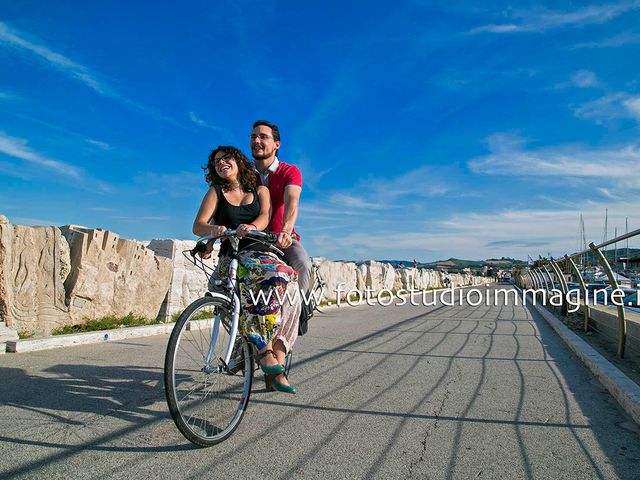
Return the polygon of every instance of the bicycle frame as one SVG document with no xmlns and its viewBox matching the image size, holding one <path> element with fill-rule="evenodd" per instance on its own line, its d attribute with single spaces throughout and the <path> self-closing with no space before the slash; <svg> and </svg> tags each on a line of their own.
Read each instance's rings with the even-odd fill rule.
<svg viewBox="0 0 640 480">
<path fill-rule="evenodd" d="M 222 365 L 215 368 L 210 368 L 214 349 L 217 339 L 221 322 L 221 315 L 219 312 L 215 318 L 208 350 L 202 370 L 206 373 L 210 373 L 214 372 L 219 373 L 229 369 L 229 364 L 233 350 L 235 339 L 237 335 L 241 308 L 241 304 L 238 292 L 238 283 L 237 274 L 239 262 L 238 258 L 239 252 L 239 240 L 235 235 L 235 230 L 227 230 L 225 237 L 230 241 L 232 249 L 232 254 L 228 274 L 227 284 L 226 288 L 229 293 L 229 297 L 216 292 L 209 292 L 210 295 L 214 295 L 222 297 L 229 301 L 232 306 L 231 322 L 229 334 L 229 342 L 226 349 L 224 357 L 220 358 Z M 198 242 L 213 238 L 209 235 L 198 238 Z"/>
<path fill-rule="evenodd" d="M 227 284 L 227 289 L 231 294 L 231 298 L 223 297 L 230 301 L 233 308 L 231 318 L 231 323 L 229 335 L 230 339 L 224 357 L 220 359 L 224 365 L 213 369 L 210 366 L 212 359 L 214 347 L 216 343 L 221 321 L 221 315 L 219 312 L 215 318 L 208 351 L 204 361 L 203 372 L 210 373 L 216 370 L 220 373 L 222 369 L 227 369 L 229 363 L 238 329 L 238 324 L 240 312 L 240 300 L 237 293 L 237 278 L 238 260 L 237 256 L 239 240 L 236 237 L 230 238 L 234 254 L 230 263 Z M 199 239 L 200 241 L 211 237 L 207 236 Z"/>
</svg>

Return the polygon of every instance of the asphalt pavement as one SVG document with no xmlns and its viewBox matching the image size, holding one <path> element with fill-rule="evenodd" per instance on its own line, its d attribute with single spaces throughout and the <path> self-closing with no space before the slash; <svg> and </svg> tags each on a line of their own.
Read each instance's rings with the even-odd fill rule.
<svg viewBox="0 0 640 480">
<path fill-rule="evenodd" d="M 518 305 L 488 306 L 455 305 L 406 306 L 333 308 L 311 320 L 309 333 L 297 341 L 290 381 L 299 388 L 298 396 L 265 391 L 261 373 L 257 372 L 249 407 L 239 428 L 226 442 L 209 448 L 196 448 L 180 435 L 169 415 L 163 392 L 163 361 L 168 335 L 163 335 L 0 356 L 0 478 L 120 478 L 124 479 L 205 478 L 319 478 L 540 479 L 640 478 L 640 432 L 611 396 L 534 309 Z"/>
</svg>

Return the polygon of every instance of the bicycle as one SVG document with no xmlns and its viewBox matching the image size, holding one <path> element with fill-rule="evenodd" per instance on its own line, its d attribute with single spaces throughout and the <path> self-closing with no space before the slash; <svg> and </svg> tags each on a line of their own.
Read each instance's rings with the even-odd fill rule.
<svg viewBox="0 0 640 480">
<path fill-rule="evenodd" d="M 322 277 L 319 270 L 319 265 L 316 263 L 312 263 L 312 273 L 314 281 L 311 290 L 312 293 L 308 299 L 312 302 L 313 310 L 323 314 L 320 301 L 324 295 L 324 290 L 326 286 L 326 282 Z"/>
<path fill-rule="evenodd" d="M 230 241 L 232 249 L 227 284 L 207 292 L 204 297 L 195 301 L 182 312 L 173 329 L 166 350 L 164 370 L 165 393 L 171 415 L 179 431 L 191 442 L 200 446 L 210 446 L 226 440 L 239 425 L 248 405 L 252 384 L 255 361 L 257 349 L 238 333 L 238 325 L 242 308 L 237 273 L 239 262 L 239 239 L 234 230 L 226 230 L 222 236 Z M 261 243 L 281 257 L 283 253 L 273 245 L 278 240 L 275 234 L 254 230 L 243 236 Z M 210 240 L 212 236 L 200 237 L 195 249 L 189 251 L 197 266 L 196 254 L 204 252 L 204 240 Z M 287 375 L 290 367 L 291 357 L 289 353 L 285 365 Z M 200 266 L 209 277 L 209 273 L 202 262 Z"/>
</svg>

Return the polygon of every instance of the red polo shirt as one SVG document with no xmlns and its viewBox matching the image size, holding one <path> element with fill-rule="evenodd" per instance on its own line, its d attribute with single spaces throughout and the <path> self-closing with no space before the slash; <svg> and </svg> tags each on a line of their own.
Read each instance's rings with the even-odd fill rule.
<svg viewBox="0 0 640 480">
<path fill-rule="evenodd" d="M 284 215 L 284 192 L 286 187 L 290 185 L 295 185 L 302 188 L 302 175 L 297 167 L 278 160 L 278 166 L 275 172 L 270 173 L 268 179 L 268 187 L 270 194 L 272 214 L 270 222 L 267 229 L 276 233 L 280 233 L 283 227 Z M 292 235 L 299 240 L 300 237 L 294 228 Z M 262 185 L 260 175 L 256 173 L 258 185 Z"/>
</svg>

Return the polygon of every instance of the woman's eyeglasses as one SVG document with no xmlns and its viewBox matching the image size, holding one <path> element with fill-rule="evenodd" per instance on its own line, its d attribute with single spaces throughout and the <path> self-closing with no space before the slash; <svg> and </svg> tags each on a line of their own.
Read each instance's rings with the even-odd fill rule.
<svg viewBox="0 0 640 480">
<path fill-rule="evenodd" d="M 227 162 L 237 160 L 231 154 L 227 154 L 225 155 L 214 159 L 214 164 L 216 165 L 223 161 Z"/>
</svg>

